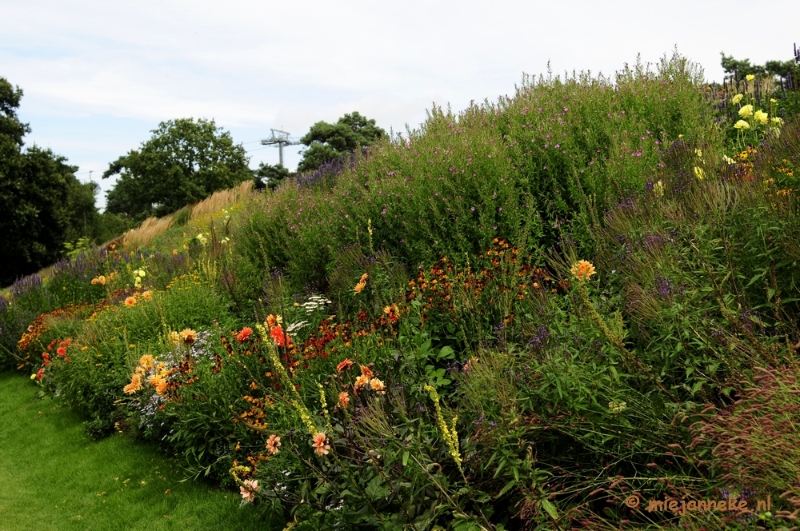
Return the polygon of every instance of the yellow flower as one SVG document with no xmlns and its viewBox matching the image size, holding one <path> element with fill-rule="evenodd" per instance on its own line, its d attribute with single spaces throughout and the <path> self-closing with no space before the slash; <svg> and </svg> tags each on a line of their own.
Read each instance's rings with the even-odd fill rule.
<svg viewBox="0 0 800 531">
<path fill-rule="evenodd" d="M 382 381 L 377 378 L 373 378 L 369 382 L 371 389 L 379 394 L 385 394 L 386 390 L 385 385 Z"/>
<path fill-rule="evenodd" d="M 764 112 L 761 110 L 757 110 L 754 115 L 755 119 L 761 123 L 762 124 L 766 124 L 768 121 L 768 114 Z"/>
<path fill-rule="evenodd" d="M 771 98 L 770 101 L 772 103 L 777 103 L 777 100 L 773 98 Z"/>
<path fill-rule="evenodd" d="M 187 328 L 180 332 L 180 337 L 184 344 L 190 345 L 196 341 L 197 337 L 197 333 L 193 330 Z"/>
<path fill-rule="evenodd" d="M 738 113 L 741 118 L 746 118 L 750 117 L 753 113 L 753 106 L 750 104 L 746 105 L 745 105 L 740 108 Z"/>
<path fill-rule="evenodd" d="M 694 174 L 698 179 L 702 180 L 705 176 L 704 171 L 702 168 L 695 166 L 693 169 Z"/>
<path fill-rule="evenodd" d="M 168 335 L 168 339 L 170 343 L 174 345 L 178 345 L 181 341 L 181 339 L 179 333 L 175 331 L 171 331 Z"/>
<path fill-rule="evenodd" d="M 698 148 L 699 149 L 695 149 L 695 153 L 698 158 L 702 159 L 702 151 Z"/>
<path fill-rule="evenodd" d="M 743 94 L 736 94 L 731 100 L 733 104 L 738 104 L 743 98 Z"/>
<path fill-rule="evenodd" d="M 731 158 L 726 155 L 723 155 L 723 161 L 727 163 L 728 164 L 735 164 L 735 160 Z"/>
<path fill-rule="evenodd" d="M 585 281 L 596 272 L 594 266 L 589 262 L 585 260 L 581 260 L 572 265 L 571 272 L 574 278 L 580 281 Z"/>
<path fill-rule="evenodd" d="M 749 83 L 749 81 L 753 81 L 755 77 L 753 74 L 750 74 L 746 75 L 746 79 Z"/>
<path fill-rule="evenodd" d="M 778 126 L 782 126 L 783 124 L 784 123 L 782 118 L 780 117 L 773 117 L 771 120 L 773 123 L 774 124 Z"/>
<path fill-rule="evenodd" d="M 745 129 L 745 130 L 750 128 L 749 124 L 744 120 L 738 120 L 734 125 L 735 128 L 740 130 Z"/>
<path fill-rule="evenodd" d="M 660 179 L 653 187 L 653 191 L 655 195 L 659 197 L 663 197 L 664 193 L 664 187 L 663 183 Z"/>
<path fill-rule="evenodd" d="M 139 365 L 143 367 L 146 370 L 150 370 L 154 365 L 155 361 L 153 356 L 149 354 L 145 354 L 140 358 Z"/>
</svg>

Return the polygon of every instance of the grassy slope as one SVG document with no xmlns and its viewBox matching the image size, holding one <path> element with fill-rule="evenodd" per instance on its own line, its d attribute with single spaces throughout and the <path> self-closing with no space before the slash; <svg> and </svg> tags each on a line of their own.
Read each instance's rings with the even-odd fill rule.
<svg viewBox="0 0 800 531">
<path fill-rule="evenodd" d="M 24 378 L 7 373 L 0 376 L 0 530 L 105 530 L 160 530 L 164 529 L 233 530 L 263 529 L 263 521 L 259 527 L 259 511 L 239 510 L 240 500 L 236 493 L 217 491 L 195 482 L 180 483 L 181 470 L 154 449 L 117 436 L 93 443 L 85 436 L 80 418 L 57 398 L 38 399 L 36 388 Z"/>
</svg>

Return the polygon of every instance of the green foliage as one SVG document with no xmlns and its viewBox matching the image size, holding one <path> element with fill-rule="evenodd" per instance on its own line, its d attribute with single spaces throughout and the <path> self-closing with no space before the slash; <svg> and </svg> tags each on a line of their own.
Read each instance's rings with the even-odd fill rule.
<svg viewBox="0 0 800 531">
<path fill-rule="evenodd" d="M 255 188 L 260 189 L 268 188 L 273 191 L 285 178 L 289 176 L 289 171 L 280 164 L 276 165 L 267 164 L 262 162 L 257 170 L 254 170 Z"/>
<path fill-rule="evenodd" d="M 341 157 L 354 151 L 359 146 L 366 147 L 386 136 L 385 131 L 376 125 L 374 119 L 369 119 L 356 112 L 346 114 L 334 124 L 321 121 L 313 125 L 308 133 L 301 138 L 301 143 L 309 147 L 301 152 L 303 156 L 298 166 L 298 172 L 314 171 L 325 163 Z"/>
<path fill-rule="evenodd" d="M 152 131 L 153 136 L 137 150 L 133 150 L 111 163 L 102 178 L 120 175 L 116 185 L 108 194 L 107 211 L 117 214 L 125 214 L 140 221 L 149 216 L 162 216 L 177 210 L 187 204 L 199 201 L 216 191 L 230 188 L 245 180 L 252 178 L 244 148 L 234 143 L 229 133 L 216 126 L 213 120 L 188 118 L 161 122 L 158 128 Z"/>
</svg>

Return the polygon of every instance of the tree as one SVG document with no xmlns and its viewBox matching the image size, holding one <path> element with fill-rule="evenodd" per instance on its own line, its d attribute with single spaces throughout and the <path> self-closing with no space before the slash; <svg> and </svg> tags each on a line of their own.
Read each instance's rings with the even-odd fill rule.
<svg viewBox="0 0 800 531">
<path fill-rule="evenodd" d="M 234 144 L 230 134 L 217 127 L 213 120 L 187 118 L 160 123 L 150 140 L 111 163 L 103 178 L 119 175 L 119 180 L 107 196 L 107 212 L 129 215 L 138 220 L 151 216 L 162 216 L 205 198 L 216 191 L 230 188 L 247 179 L 252 179 L 252 174 L 248 167 L 249 160 L 243 147 Z"/>
<path fill-rule="evenodd" d="M 357 112 L 353 112 L 342 117 L 334 124 L 321 121 L 313 125 L 308 133 L 300 139 L 300 142 L 309 147 L 300 153 L 304 156 L 298 165 L 298 171 L 312 171 L 318 168 L 323 164 L 353 151 L 359 146 L 364 147 L 370 145 L 387 134 L 382 128 L 377 127 L 374 119 L 368 119 Z"/>
<path fill-rule="evenodd" d="M 259 190 L 263 189 L 266 187 L 273 191 L 282 180 L 289 176 L 289 170 L 284 167 L 280 164 L 275 165 L 271 165 L 261 162 L 259 168 L 253 171 L 255 183 L 255 188 Z"/>
<path fill-rule="evenodd" d="M 98 214 L 94 202 L 94 185 L 80 182 L 75 175 L 77 167 L 67 164 L 66 158 L 35 146 L 22 150 L 24 135 L 30 131 L 29 125 L 19 122 L 16 112 L 23 94 L 21 89 L 12 87 L 6 79 L 0 77 L 0 235 L 0 284 L 7 285 L 17 277 L 32 273 L 54 262 L 64 255 L 64 243 L 90 234 L 96 226 Z"/>
</svg>

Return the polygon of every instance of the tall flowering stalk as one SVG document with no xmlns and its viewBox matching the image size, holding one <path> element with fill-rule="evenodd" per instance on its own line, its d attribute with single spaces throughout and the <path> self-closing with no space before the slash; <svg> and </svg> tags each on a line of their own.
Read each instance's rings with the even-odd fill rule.
<svg viewBox="0 0 800 531">
<path fill-rule="evenodd" d="M 592 320 L 600 329 L 609 342 L 622 352 L 628 360 L 632 362 L 658 386 L 660 390 L 672 400 L 678 404 L 679 400 L 663 386 L 645 366 L 623 345 L 623 326 L 621 315 L 617 314 L 614 330 L 610 328 L 591 302 L 586 284 L 590 277 L 596 273 L 594 266 L 586 260 L 582 260 L 575 263 L 570 270 L 573 277 L 577 282 L 577 292 L 580 300 Z"/>
<path fill-rule="evenodd" d="M 426 384 L 424 388 L 430 395 L 435 407 L 438 426 L 447 445 L 451 456 L 455 462 L 465 482 L 467 481 L 462 468 L 462 459 L 459 450 L 459 444 L 456 426 L 458 417 L 454 416 L 452 420 L 451 426 L 448 426 L 443 416 L 440 405 L 440 399 L 438 393 L 434 387 Z"/>
</svg>

